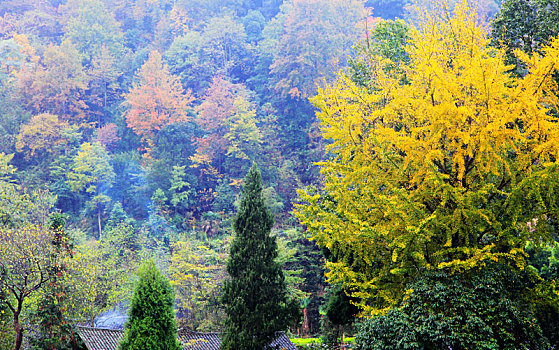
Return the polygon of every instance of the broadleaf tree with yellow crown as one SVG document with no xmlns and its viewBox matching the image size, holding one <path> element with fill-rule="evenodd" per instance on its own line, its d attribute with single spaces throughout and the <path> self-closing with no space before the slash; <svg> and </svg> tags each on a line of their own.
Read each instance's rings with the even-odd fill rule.
<svg viewBox="0 0 559 350">
<path fill-rule="evenodd" d="M 323 137 L 329 141 L 327 159 L 320 164 L 324 184 L 320 189 L 310 188 L 301 192 L 296 214 L 318 244 L 329 252 L 326 263 L 330 282 L 341 285 L 347 293 L 358 299 L 363 315 L 376 315 L 385 313 L 409 295 L 408 285 L 429 271 L 443 271 L 450 274 L 463 273 L 498 262 L 520 271 L 526 267 L 525 245 L 529 242 L 539 244 L 550 240 L 558 217 L 557 194 L 559 190 L 559 128 L 557 86 L 552 76 L 559 66 L 559 39 L 553 40 L 541 53 L 530 56 L 518 52 L 529 72 L 519 79 L 510 75 L 503 50 L 491 46 L 485 30 L 479 25 L 474 11 L 464 2 L 451 11 L 442 4 L 434 13 L 422 13 L 422 23 L 409 29 L 409 41 L 405 48 L 410 61 L 395 62 L 372 53 L 367 58 L 369 84 L 359 84 L 351 80 L 351 74 L 341 73 L 335 82 L 324 87 L 312 101 L 317 108 Z"/>
</svg>

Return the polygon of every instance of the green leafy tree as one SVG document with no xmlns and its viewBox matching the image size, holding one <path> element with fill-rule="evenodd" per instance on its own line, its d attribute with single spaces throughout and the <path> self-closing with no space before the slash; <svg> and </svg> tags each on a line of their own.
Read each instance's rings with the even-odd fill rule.
<svg viewBox="0 0 559 350">
<path fill-rule="evenodd" d="M 110 201 L 110 197 L 103 193 L 114 181 L 115 176 L 113 168 L 110 162 L 110 157 L 107 151 L 100 143 L 95 142 L 93 143 L 85 143 L 80 146 L 80 149 L 73 160 L 72 170 L 67 175 L 67 184 L 73 191 L 78 192 L 85 191 L 85 193 L 91 195 L 90 205 L 97 208 L 97 218 L 99 237 L 102 233 L 101 216 L 102 204 Z"/>
<path fill-rule="evenodd" d="M 209 19 L 202 35 L 204 45 L 202 48 L 202 57 L 211 61 L 216 69 L 216 74 L 230 75 L 234 69 L 242 69 L 241 64 L 243 60 L 243 56 L 247 56 L 248 50 L 245 29 L 242 23 L 239 23 L 237 18 L 229 16 L 220 16 Z"/>
<path fill-rule="evenodd" d="M 54 204 L 56 198 L 46 191 L 35 190 L 28 193 L 12 179 L 17 175 L 15 168 L 9 164 L 14 156 L 0 153 L 0 339 L 0 349 L 7 343 L 11 343 L 13 349 L 21 349 L 26 325 L 24 318 L 32 308 L 30 301 L 35 299 L 51 280 L 56 277 L 56 272 L 60 270 L 62 256 L 59 254 L 65 243 L 64 237 L 54 225 L 47 225 L 50 210 Z"/>
<path fill-rule="evenodd" d="M 285 97 L 289 96 L 298 98 L 314 94 L 317 82 L 325 77 L 331 78 L 338 69 L 348 55 L 352 44 L 358 39 L 359 29 L 358 23 L 366 19 L 367 13 L 361 1 L 351 0 L 291 0 L 285 2 L 278 16 L 283 23 L 283 31 L 273 47 L 274 61 L 270 67 L 271 71 L 271 81 L 275 91 Z"/>
<path fill-rule="evenodd" d="M 107 117 L 109 104 L 114 102 L 119 101 L 119 85 L 117 80 L 122 73 L 118 66 L 117 55 L 110 52 L 111 51 L 104 44 L 96 53 L 92 59 L 91 67 L 88 72 L 90 79 L 91 94 L 90 98 L 93 105 L 96 105 L 98 110 L 94 111 L 98 114 L 98 127 L 101 127 L 102 123 Z"/>
<path fill-rule="evenodd" d="M 247 41 L 251 43 L 257 43 L 261 38 L 261 33 L 266 23 L 266 19 L 265 18 L 260 11 L 250 10 L 247 15 L 242 18 L 242 22 L 244 26 L 247 37 Z"/>
<path fill-rule="evenodd" d="M 233 224 L 236 236 L 232 243 L 230 251 L 230 258 L 227 264 L 227 271 L 232 279 L 225 281 L 222 300 L 226 307 L 227 318 L 222 341 L 222 348 L 230 350 L 262 350 L 274 339 L 276 332 L 286 329 L 297 313 L 298 306 L 294 303 L 287 300 L 287 291 L 281 266 L 276 260 L 278 255 L 276 237 L 270 235 L 273 219 L 262 198 L 262 182 L 260 172 L 254 164 L 246 176 L 241 202 Z"/>
<path fill-rule="evenodd" d="M 553 37 L 559 34 L 559 3 L 553 0 L 504 0 L 499 12 L 492 23 L 492 34 L 493 40 L 507 48 L 509 54 L 512 55 L 512 50 L 519 49 L 527 53 L 537 51 Z"/>
<path fill-rule="evenodd" d="M 0 293 L 1 313 L 9 312 L 15 335 L 12 339 L 14 345 L 14 350 L 22 348 L 24 329 L 22 317 L 30 308 L 29 300 L 34 298 L 53 278 L 60 266 L 57 244 L 62 243 L 60 235 L 51 227 L 47 227 L 47 219 L 54 200 L 48 192 L 35 191 L 30 194 L 24 192 L 21 187 L 12 181 L 11 177 L 15 172 L 15 168 L 8 164 L 12 157 L 0 153 Z"/>
<path fill-rule="evenodd" d="M 133 227 L 124 221 L 113 226 L 107 225 L 101 240 L 92 239 L 77 245 L 72 257 L 65 262 L 65 266 L 68 271 L 62 282 L 66 289 L 66 295 L 68 299 L 66 314 L 75 320 L 92 324 L 100 313 L 107 310 L 116 308 L 129 298 L 133 289 L 134 282 L 132 277 L 140 264 L 141 260 L 146 258 L 139 249 L 143 238 Z"/>
<path fill-rule="evenodd" d="M 188 205 L 189 198 L 191 194 L 191 187 L 190 183 L 185 180 L 186 174 L 186 166 L 174 166 L 171 175 L 172 175 L 170 191 L 171 193 L 171 198 L 170 202 L 175 208 L 175 212 L 180 207 L 187 207 Z"/>
<path fill-rule="evenodd" d="M 13 325 L 16 335 L 14 349 L 17 350 L 21 348 L 23 340 L 24 328 L 20 318 L 28 306 L 26 302 L 31 297 L 53 277 L 52 270 L 55 265 L 54 250 L 52 243 L 54 236 L 50 229 L 44 229 L 32 224 L 27 224 L 17 228 L 0 227 L 0 269 L 1 273 L 0 286 L 7 294 L 1 302 L 7 305 L 12 315 Z"/>
<path fill-rule="evenodd" d="M 219 329 L 224 315 L 223 305 L 219 302 L 219 298 L 225 277 L 225 264 L 228 254 L 228 246 L 225 239 L 208 240 L 204 242 L 190 239 L 176 242 L 173 246 L 171 260 L 171 264 L 169 268 L 171 283 L 177 292 L 177 304 L 186 313 L 186 317 L 179 320 L 181 326 L 186 326 L 191 329 L 202 331 L 214 331 Z"/>
<path fill-rule="evenodd" d="M 247 44 L 247 37 L 243 24 L 239 22 L 237 18 L 226 14 L 209 19 L 203 30 L 199 31 L 192 30 L 181 36 L 176 37 L 165 55 L 172 73 L 179 76 L 184 87 L 197 91 L 207 88 L 213 76 L 218 75 L 230 76 L 234 78 L 247 78 L 242 74 L 249 68 L 246 61 L 251 55 L 250 45 Z"/>
<path fill-rule="evenodd" d="M 525 53 L 530 54 L 540 51 L 543 46 L 549 43 L 550 39 L 559 34 L 559 2 L 552 0 L 504 0 L 500 9 L 492 23 L 491 34 L 494 45 L 504 48 L 507 53 L 507 62 L 515 66 L 513 72 L 518 75 L 524 75 L 526 72 L 526 67 L 515 52 L 515 50 L 519 50 Z"/>
<path fill-rule="evenodd" d="M 379 56 L 391 62 L 387 66 L 386 70 L 401 70 L 402 65 L 409 61 L 409 56 L 406 50 L 406 45 L 410 38 L 408 25 L 404 21 L 400 20 L 393 21 L 389 20 L 377 22 L 367 36 L 366 40 L 354 46 L 357 55 L 353 58 L 349 58 L 350 74 L 352 80 L 362 86 L 367 87 L 375 82 L 373 78 L 375 67 L 375 63 Z"/>
<path fill-rule="evenodd" d="M 214 64 L 213 60 L 206 60 L 202 49 L 206 44 L 202 32 L 192 30 L 183 35 L 176 37 L 165 54 L 165 58 L 169 65 L 171 72 L 179 77 L 183 86 L 194 91 L 199 91 L 207 88 L 212 78 L 212 73 L 218 69 Z"/>
<path fill-rule="evenodd" d="M 303 320 L 298 334 L 304 337 L 311 334 L 318 334 L 321 330 L 320 320 L 322 319 L 321 312 L 326 296 L 324 292 L 326 285 L 324 275 L 325 271 L 323 254 L 316 244 L 312 241 L 307 233 L 297 229 L 289 229 L 282 232 L 282 240 L 279 241 L 280 247 L 282 241 L 286 242 L 286 248 L 280 249 L 281 255 L 285 255 L 287 251 L 293 250 L 294 255 L 285 261 L 284 270 L 286 274 L 286 282 L 289 289 L 293 290 L 292 295 L 297 295 L 300 301 L 300 307 L 303 313 Z"/>
<path fill-rule="evenodd" d="M 118 350 L 140 350 L 144 349 L 163 350 L 181 350 L 177 336 L 177 329 L 173 307 L 174 301 L 174 294 L 169 282 L 156 267 L 153 261 L 149 262 L 141 266 L 138 272 L 139 279 L 135 288 L 131 302 L 129 312 L 129 317 L 125 327 L 125 332 L 122 340 L 119 346 Z"/>
<path fill-rule="evenodd" d="M 355 301 L 350 298 L 343 289 L 338 286 L 334 286 L 334 289 L 330 291 L 326 307 L 326 316 L 332 324 L 339 326 L 340 336 L 340 347 L 343 343 L 344 325 L 348 325 L 354 321 L 359 311 L 358 307 L 354 305 Z"/>
<path fill-rule="evenodd" d="M 493 264 L 485 269 L 472 271 L 468 275 L 450 275 L 442 271 L 431 271 L 410 286 L 409 295 L 398 307 L 391 310 L 386 314 L 366 321 L 362 324 L 356 340 L 360 350 L 422 349 L 551 349 L 550 344 L 546 335 L 542 331 L 543 319 L 537 317 L 533 307 L 533 294 L 526 291 L 531 289 L 538 278 L 529 271 L 515 271 L 506 266 Z M 557 316 L 557 307 L 546 309 Z"/>
<path fill-rule="evenodd" d="M 108 10 L 103 1 L 99 0 L 69 0 L 61 9 L 64 15 L 65 32 L 64 39 L 70 40 L 76 47 L 87 64 L 91 64 L 93 58 L 104 46 L 113 56 L 122 56 L 124 52 L 123 41 L 123 34 L 117 21 L 116 21 L 112 12 Z"/>
<path fill-rule="evenodd" d="M 222 175 L 227 169 L 227 176 L 239 182 L 243 169 L 247 169 L 261 150 L 262 132 L 257 124 L 255 105 L 251 98 L 251 92 L 242 84 L 234 84 L 223 77 L 216 76 L 198 108 L 198 114 L 196 121 L 205 132 L 204 136 L 196 139 L 197 147 L 196 153 L 191 159 L 193 166 L 199 168 L 200 172 L 210 178 Z"/>
</svg>

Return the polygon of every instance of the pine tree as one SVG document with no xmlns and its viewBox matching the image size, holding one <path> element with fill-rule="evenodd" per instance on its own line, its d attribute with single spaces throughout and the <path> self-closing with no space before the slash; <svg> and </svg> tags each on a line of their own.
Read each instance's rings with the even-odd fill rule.
<svg viewBox="0 0 559 350">
<path fill-rule="evenodd" d="M 155 266 L 154 262 L 150 261 L 140 267 L 138 273 L 139 279 L 135 288 L 129 311 L 129 318 L 125 327 L 125 333 L 118 350 L 140 350 L 145 349 L 160 350 L 181 350 L 177 336 L 177 327 L 173 308 L 174 298 L 174 294 L 168 281 Z"/>
<path fill-rule="evenodd" d="M 246 176 L 240 207 L 234 220 L 234 228 L 236 236 L 232 243 L 227 269 L 231 279 L 225 282 L 222 300 L 226 307 L 227 318 L 222 341 L 222 349 L 235 350 L 262 350 L 274 339 L 276 332 L 285 329 L 298 311 L 296 304 L 287 300 L 286 287 L 281 266 L 275 260 L 278 255 L 276 237 L 270 235 L 273 224 L 273 218 L 262 197 L 262 184 L 260 172 L 254 164 Z"/>
</svg>

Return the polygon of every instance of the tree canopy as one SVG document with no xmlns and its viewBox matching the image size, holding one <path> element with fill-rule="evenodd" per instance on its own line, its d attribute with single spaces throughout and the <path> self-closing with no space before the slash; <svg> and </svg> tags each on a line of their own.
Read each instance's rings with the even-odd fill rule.
<svg viewBox="0 0 559 350">
<path fill-rule="evenodd" d="M 412 291 L 399 307 L 391 309 L 385 315 L 364 321 L 356 341 L 361 350 L 420 349 L 523 349 L 548 349 L 552 348 L 542 328 L 547 320 L 538 319 L 531 304 L 534 294 L 526 291 L 536 282 L 529 272 L 511 270 L 504 266 L 490 264 L 487 268 L 470 271 L 469 276 L 447 274 L 443 271 L 431 271 L 409 286 Z M 557 310 L 547 308 L 549 312 L 557 317 Z"/>
<path fill-rule="evenodd" d="M 433 14 L 425 13 L 419 27 L 410 29 L 410 39 L 406 49 L 411 59 L 399 69 L 390 69 L 393 61 L 379 56 L 370 66 L 372 83 L 369 87 L 359 86 L 346 75 L 341 75 L 336 82 L 320 90 L 313 102 L 317 108 L 323 136 L 331 142 L 326 146 L 330 158 L 320 164 L 325 188 L 302 192 L 297 214 L 319 245 L 328 249 L 331 253 L 327 263 L 329 280 L 340 284 L 358 298 L 365 314 L 384 312 L 403 298 L 406 284 L 428 269 L 464 271 L 491 261 L 503 261 L 522 268 L 524 264 L 524 247 L 528 241 L 548 241 L 557 212 L 559 126 L 555 110 L 557 103 L 557 86 L 552 77 L 559 59 L 559 39 L 542 50 L 543 55 L 521 56 L 530 72 L 523 78 L 509 76 L 503 50 L 493 48 L 471 9 L 463 2 L 450 13 L 444 6 Z M 525 224 L 535 219 L 539 222 L 534 230 Z"/>
<path fill-rule="evenodd" d="M 185 93 L 178 78 L 169 73 L 169 69 L 163 62 L 160 52 L 154 51 L 149 54 L 148 59 L 137 73 L 138 81 L 126 96 L 126 102 L 129 107 L 125 117 L 127 124 L 137 135 L 141 136 L 148 150 L 153 146 L 155 136 L 159 130 L 168 124 L 188 120 L 188 109 L 191 101 L 190 92 Z"/>
<path fill-rule="evenodd" d="M 120 350 L 138 350 L 142 349 L 181 350 L 178 340 L 177 335 L 177 329 L 173 307 L 174 301 L 174 294 L 167 278 L 162 275 L 155 265 L 153 261 L 149 261 L 140 267 L 138 271 L 138 279 L 130 305 L 129 316 L 125 329 L 125 333 L 119 347 Z"/>
</svg>

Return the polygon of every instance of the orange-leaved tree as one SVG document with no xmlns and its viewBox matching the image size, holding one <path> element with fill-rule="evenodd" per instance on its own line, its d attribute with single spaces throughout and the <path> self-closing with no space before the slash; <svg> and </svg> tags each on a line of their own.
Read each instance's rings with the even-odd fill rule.
<svg viewBox="0 0 559 350">
<path fill-rule="evenodd" d="M 149 150 L 154 146 L 154 139 L 158 131 L 167 124 L 189 120 L 189 111 L 192 100 L 190 92 L 185 92 L 178 78 L 170 73 L 168 67 L 163 62 L 160 53 L 152 50 L 147 60 L 137 73 L 136 77 L 138 82 L 134 84 L 129 93 L 125 94 L 125 102 L 127 109 L 125 116 L 127 124 L 136 134 L 140 136 L 149 155 Z"/>
<path fill-rule="evenodd" d="M 58 116 L 65 120 L 81 121 L 85 120 L 87 107 L 83 99 L 85 91 L 88 87 L 88 78 L 81 63 L 78 52 L 74 45 L 68 41 L 64 41 L 58 46 L 51 46 L 47 47 L 40 62 L 22 66 L 17 75 L 17 84 L 19 94 L 24 106 L 36 114 L 45 113 L 50 113 Z"/>
<path fill-rule="evenodd" d="M 559 38 L 532 58 L 521 54 L 529 73 L 520 79 L 511 76 L 502 50 L 491 47 L 484 31 L 477 23 L 474 12 L 463 2 L 451 12 L 443 6 L 433 14 L 423 14 L 421 26 L 410 29 L 409 62 L 399 62 L 401 69 L 393 69 L 395 62 L 372 53 L 369 67 L 372 84 L 359 85 L 343 74 L 332 84 L 320 91 L 313 101 L 317 107 L 323 136 L 331 141 L 327 147 L 330 158 L 320 164 L 324 182 L 323 190 L 310 189 L 302 193 L 297 215 L 319 244 L 330 252 L 327 261 L 330 280 L 343 286 L 346 291 L 359 299 L 365 315 L 382 312 L 401 301 L 408 283 L 429 269 L 446 269 L 452 272 L 465 271 L 497 260 L 517 268 L 524 266 L 526 242 L 531 241 L 537 244 L 548 239 L 558 213 L 556 195 L 559 190 L 559 130 L 557 86 L 552 76 L 559 65 Z M 525 223 L 536 220 L 535 230 Z"/>
</svg>

